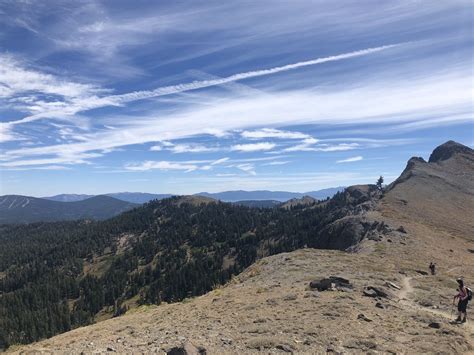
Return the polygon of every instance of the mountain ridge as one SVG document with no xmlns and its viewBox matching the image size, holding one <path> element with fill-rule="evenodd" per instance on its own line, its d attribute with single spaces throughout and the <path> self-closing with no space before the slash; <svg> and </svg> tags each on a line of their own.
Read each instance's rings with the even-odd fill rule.
<svg viewBox="0 0 474 355">
<path fill-rule="evenodd" d="M 329 188 L 301 193 L 297 192 L 262 190 L 231 190 L 214 193 L 202 192 L 194 194 L 214 198 L 226 202 L 233 202 L 251 200 L 276 200 L 283 202 L 293 198 L 301 198 L 306 195 L 321 200 L 331 197 L 336 193 L 343 190 L 344 187 Z M 118 193 L 108 193 L 102 195 L 110 196 L 125 201 L 139 204 L 148 202 L 152 200 L 167 198 L 177 194 L 160 194 L 137 192 L 120 192 Z M 40 198 L 51 200 L 65 202 L 71 202 L 83 200 L 98 195 L 78 194 L 60 194 L 52 196 L 42 197 Z"/>
<path fill-rule="evenodd" d="M 64 220 L 87 219 L 106 219 L 138 206 L 138 205 L 126 202 L 107 196 L 94 196 L 84 200 L 72 202 L 65 202 L 53 201 L 26 196 L 16 195 L 5 195 L 0 197 L 0 223 L 27 223 Z"/>
</svg>

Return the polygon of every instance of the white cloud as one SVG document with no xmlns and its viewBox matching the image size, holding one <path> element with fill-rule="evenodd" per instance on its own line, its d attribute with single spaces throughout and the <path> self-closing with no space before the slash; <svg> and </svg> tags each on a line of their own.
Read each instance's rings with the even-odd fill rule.
<svg viewBox="0 0 474 355">
<path fill-rule="evenodd" d="M 212 162 L 211 165 L 218 165 L 228 161 L 229 159 L 228 157 L 224 157 L 224 158 L 219 159 Z"/>
<path fill-rule="evenodd" d="M 19 135 L 12 132 L 8 130 L 8 129 L 4 123 L 0 122 L 0 142 L 14 141 L 22 139 Z"/>
<path fill-rule="evenodd" d="M 232 166 L 243 171 L 251 175 L 256 175 L 255 168 L 254 164 L 247 163 L 243 164 L 240 164 Z"/>
<path fill-rule="evenodd" d="M 346 163 L 355 162 L 363 160 L 363 157 L 361 156 L 354 156 L 356 157 L 352 157 L 345 159 L 336 161 L 336 163 Z"/>
<path fill-rule="evenodd" d="M 181 170 L 187 172 L 198 170 L 209 170 L 213 169 L 213 167 L 229 161 L 229 157 L 225 157 L 220 159 L 214 160 L 199 160 L 177 161 L 153 161 L 149 160 L 143 162 L 126 164 L 124 168 L 128 171 L 135 171 L 164 170 Z"/>
<path fill-rule="evenodd" d="M 200 166 L 193 164 L 176 162 L 162 161 L 146 161 L 141 163 L 135 164 L 129 164 L 125 166 L 125 170 L 136 171 L 161 170 L 179 170 L 192 171 L 197 170 Z"/>
<path fill-rule="evenodd" d="M 285 165 L 291 162 L 289 161 L 272 161 L 272 162 L 261 164 L 264 166 L 274 166 Z"/>
<path fill-rule="evenodd" d="M 309 139 L 312 137 L 307 134 L 301 132 L 287 131 L 269 128 L 263 128 L 263 129 L 251 131 L 245 131 L 241 132 L 241 136 L 245 138 L 250 138 L 257 139 L 268 138 L 291 139 Z"/>
<path fill-rule="evenodd" d="M 182 153 L 198 153 L 211 152 L 215 152 L 221 149 L 217 147 L 208 147 L 201 144 L 190 143 L 188 144 L 174 144 L 170 142 L 162 142 L 162 145 L 156 145 L 151 147 L 149 151 L 158 151 L 167 150 L 177 154 Z"/>
<path fill-rule="evenodd" d="M 37 170 L 46 170 L 55 171 L 68 170 L 72 170 L 72 168 L 70 167 L 58 165 L 47 165 L 43 166 L 33 166 L 21 167 L 3 168 L 10 171 L 18 171 Z"/>
<path fill-rule="evenodd" d="M 313 151 L 316 149 L 312 146 L 318 142 L 318 140 L 311 137 L 310 137 L 301 141 L 299 144 L 283 149 L 283 151 L 288 152 L 307 151 Z"/>
<path fill-rule="evenodd" d="M 14 97 L 14 95 L 30 93 L 39 93 L 60 96 L 64 98 L 71 99 L 91 96 L 106 91 L 93 85 L 87 84 L 83 84 L 66 80 L 50 74 L 46 74 L 35 70 L 25 68 L 23 64 L 7 55 L 0 55 L 0 98 Z M 41 101 L 27 100 L 32 98 L 26 96 L 24 102 L 32 102 L 33 104 L 30 108 L 31 112 L 40 108 L 36 105 L 47 104 Z"/>
<path fill-rule="evenodd" d="M 0 163 L 0 166 L 5 167 L 11 167 L 34 166 L 40 165 L 61 164 L 90 164 L 88 160 L 102 156 L 104 154 L 98 153 L 91 153 L 69 154 L 65 152 L 63 156 L 49 158 L 33 159 L 29 159 L 10 161 Z M 0 160 L 4 157 L 2 156 Z"/>
<path fill-rule="evenodd" d="M 320 141 L 313 138 L 303 140 L 300 144 L 283 149 L 284 152 L 312 151 L 318 152 L 318 151 L 322 152 L 326 152 L 343 151 L 355 149 L 359 147 L 359 143 L 342 143 L 334 145 L 326 144 L 321 144 L 315 145 Z"/>
<path fill-rule="evenodd" d="M 196 153 L 209 152 L 213 152 L 218 150 L 218 148 L 211 147 L 207 147 L 203 145 L 197 144 L 177 144 L 170 148 L 170 150 L 174 153 Z"/>
<path fill-rule="evenodd" d="M 240 144 L 231 146 L 231 150 L 233 151 L 246 152 L 267 151 L 272 149 L 276 147 L 276 144 L 269 142 L 262 142 L 260 143 Z"/>
<path fill-rule="evenodd" d="M 332 145 L 322 145 L 319 147 L 315 147 L 314 150 L 317 151 L 327 152 L 344 151 L 356 149 L 360 146 L 358 143 L 340 143 L 342 144 Z"/>
</svg>

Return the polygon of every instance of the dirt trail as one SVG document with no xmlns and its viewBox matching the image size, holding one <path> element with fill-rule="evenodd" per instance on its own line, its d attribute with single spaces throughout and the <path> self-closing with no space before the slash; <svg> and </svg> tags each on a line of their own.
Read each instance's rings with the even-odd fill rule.
<svg viewBox="0 0 474 355">
<path fill-rule="evenodd" d="M 400 300 L 406 300 L 408 295 L 409 293 L 410 295 L 413 291 L 413 288 L 410 282 L 412 278 L 407 276 L 402 279 L 402 285 L 399 295 Z"/>
<path fill-rule="evenodd" d="M 398 294 L 399 299 L 399 303 L 404 305 L 413 309 L 422 311 L 437 315 L 452 321 L 455 314 L 454 312 L 451 314 L 448 312 L 437 309 L 435 309 L 424 307 L 416 303 L 410 299 L 410 295 L 415 291 L 411 283 L 413 277 L 405 276 L 402 280 L 401 284 L 402 284 L 401 290 Z M 461 325 L 460 326 L 466 330 L 468 329 L 472 332 L 474 332 L 474 325 L 469 321 Z M 471 340 L 471 344 L 474 345 L 474 341 Z"/>
</svg>

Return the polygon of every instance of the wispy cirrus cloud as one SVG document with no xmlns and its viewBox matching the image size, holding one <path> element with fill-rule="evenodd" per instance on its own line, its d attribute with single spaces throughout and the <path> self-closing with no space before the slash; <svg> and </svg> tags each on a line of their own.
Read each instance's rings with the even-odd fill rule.
<svg viewBox="0 0 474 355">
<path fill-rule="evenodd" d="M 129 164 L 125 166 L 125 170 L 136 171 L 162 170 L 182 170 L 190 172 L 196 170 L 200 167 L 195 164 L 175 162 L 165 161 L 147 161 L 137 164 Z"/>
<path fill-rule="evenodd" d="M 276 147 L 276 143 L 266 142 L 259 142 L 261 143 L 256 143 L 240 144 L 234 145 L 229 148 L 233 151 L 244 152 L 246 152 L 269 151 Z"/>
<path fill-rule="evenodd" d="M 71 154 L 64 152 L 61 156 L 50 158 L 28 159 L 17 160 L 11 161 L 6 161 L 0 162 L 0 167 L 9 168 L 18 167 L 33 166 L 37 166 L 55 164 L 89 164 L 89 160 L 95 158 L 101 157 L 104 154 L 100 153 L 85 153 Z M 0 161 L 4 160 L 0 155 Z"/>
<path fill-rule="evenodd" d="M 67 99 L 72 99 L 84 97 L 89 97 L 98 94 L 107 92 L 108 91 L 94 85 L 79 83 L 50 74 L 44 73 L 40 71 L 26 68 L 24 64 L 7 54 L 0 54 L 0 99 L 16 97 L 13 101 L 25 105 L 25 108 L 32 112 L 43 109 L 41 106 L 46 104 L 46 98 L 40 98 L 35 100 L 35 98 L 27 95 L 38 93 L 45 95 L 55 95 Z"/>
<path fill-rule="evenodd" d="M 307 151 L 314 151 L 315 147 L 313 146 L 319 141 L 316 139 L 311 137 L 303 140 L 298 144 L 283 149 L 283 151 L 288 152 Z"/>
<path fill-rule="evenodd" d="M 191 172 L 197 170 L 211 170 L 215 166 L 222 164 L 228 161 L 230 159 L 227 157 L 214 160 L 200 160 L 178 161 L 155 161 L 149 160 L 137 163 L 129 163 L 124 166 L 125 170 L 132 171 L 140 172 L 154 170 L 162 170 L 166 171 L 173 170 L 182 170 L 187 172 Z"/>
<path fill-rule="evenodd" d="M 444 123 L 453 124 L 472 121 L 471 112 L 471 93 L 472 84 L 470 78 L 457 72 L 449 72 L 427 78 L 415 78 L 409 82 L 405 81 L 377 82 L 351 89 L 323 93 L 307 90 L 287 91 L 258 96 L 230 98 L 216 98 L 203 105 L 185 107 L 172 113 L 162 114 L 152 112 L 146 115 L 135 116 L 131 115 L 115 118 L 115 128 L 101 130 L 81 135 L 81 141 L 64 144 L 51 144 L 39 147 L 24 147 L 5 151 L 2 160 L 14 160 L 32 156 L 51 155 L 62 157 L 66 153 L 77 154 L 150 142 L 156 142 L 157 138 L 167 140 L 187 138 L 209 133 L 209 127 L 213 127 L 213 131 L 226 132 L 256 127 L 283 126 L 302 124 L 337 125 L 340 129 L 345 125 L 374 125 L 383 123 L 386 130 L 392 125 L 415 123 L 437 126 L 440 122 L 431 122 L 431 117 L 442 112 Z M 318 151 L 325 152 L 350 150 L 365 142 L 357 142 L 348 137 L 348 142 L 324 142 L 325 146 L 311 140 L 303 140 L 286 151 Z M 367 97 L 377 97 L 377 105 L 366 105 Z M 265 148 L 273 149 L 268 144 Z M 446 87 L 452 88 L 446 92 Z"/>
<path fill-rule="evenodd" d="M 336 161 L 336 163 L 348 163 L 355 162 L 363 160 L 363 157 L 361 156 L 354 156 L 356 157 L 352 157 Z"/>
<path fill-rule="evenodd" d="M 272 68 L 239 73 L 227 77 L 216 79 L 197 81 L 175 85 L 160 87 L 156 89 L 147 91 L 137 91 L 124 94 L 99 97 L 91 94 L 87 97 L 74 97 L 67 105 L 63 102 L 58 101 L 44 102 L 36 102 L 36 105 L 30 106 L 30 112 L 40 111 L 38 113 L 23 118 L 19 120 L 7 122 L 2 129 L 7 129 L 15 125 L 27 123 L 46 118 L 56 118 L 66 115 L 73 115 L 80 112 L 97 108 L 111 106 L 119 106 L 130 102 L 170 95 L 211 87 L 242 80 L 266 76 L 310 66 L 348 59 L 372 54 L 400 46 L 402 44 L 393 44 L 378 47 L 368 48 L 347 53 L 309 60 Z M 81 89 L 71 84 L 69 90 L 73 91 Z M 43 89 L 48 89 L 49 86 L 44 88 L 37 86 L 36 91 L 43 92 Z"/>
<path fill-rule="evenodd" d="M 264 166 L 276 166 L 285 165 L 291 163 L 290 161 L 274 161 L 270 162 L 262 164 Z"/>
<path fill-rule="evenodd" d="M 309 139 L 313 137 L 305 133 L 301 132 L 290 131 L 280 130 L 272 128 L 262 128 L 262 129 L 250 131 L 245 131 L 241 132 L 241 136 L 245 138 L 256 139 L 270 138 L 285 139 Z"/>
<path fill-rule="evenodd" d="M 182 153 L 197 153 L 212 152 L 216 152 L 221 149 L 218 147 L 210 147 L 200 144 L 191 143 L 189 144 L 175 144 L 168 142 L 167 144 L 151 146 L 150 151 L 158 151 L 167 150 L 177 154 Z"/>
<path fill-rule="evenodd" d="M 210 165 L 218 165 L 226 162 L 231 158 L 227 157 L 225 157 L 220 159 L 219 159 L 212 162 L 211 163 Z"/>
<path fill-rule="evenodd" d="M 41 166 L 35 166 L 17 167 L 13 167 L 3 168 L 9 171 L 23 171 L 34 170 L 55 171 L 72 170 L 72 167 L 65 166 L 61 165 L 45 165 Z"/>
<path fill-rule="evenodd" d="M 228 166 L 230 167 L 234 167 L 244 172 L 253 176 L 257 175 L 256 171 L 255 170 L 255 165 L 250 163 L 243 163 L 245 164 L 240 164 Z"/>
</svg>

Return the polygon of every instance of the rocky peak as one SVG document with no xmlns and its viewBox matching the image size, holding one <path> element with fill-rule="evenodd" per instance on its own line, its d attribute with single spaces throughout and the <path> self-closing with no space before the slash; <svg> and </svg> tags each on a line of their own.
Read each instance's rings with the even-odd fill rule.
<svg viewBox="0 0 474 355">
<path fill-rule="evenodd" d="M 474 155 L 474 150 L 466 146 L 451 140 L 434 149 L 434 150 L 430 156 L 429 161 L 431 163 L 433 163 L 449 159 L 455 154 L 459 154 L 459 153 L 463 154 Z"/>
</svg>

